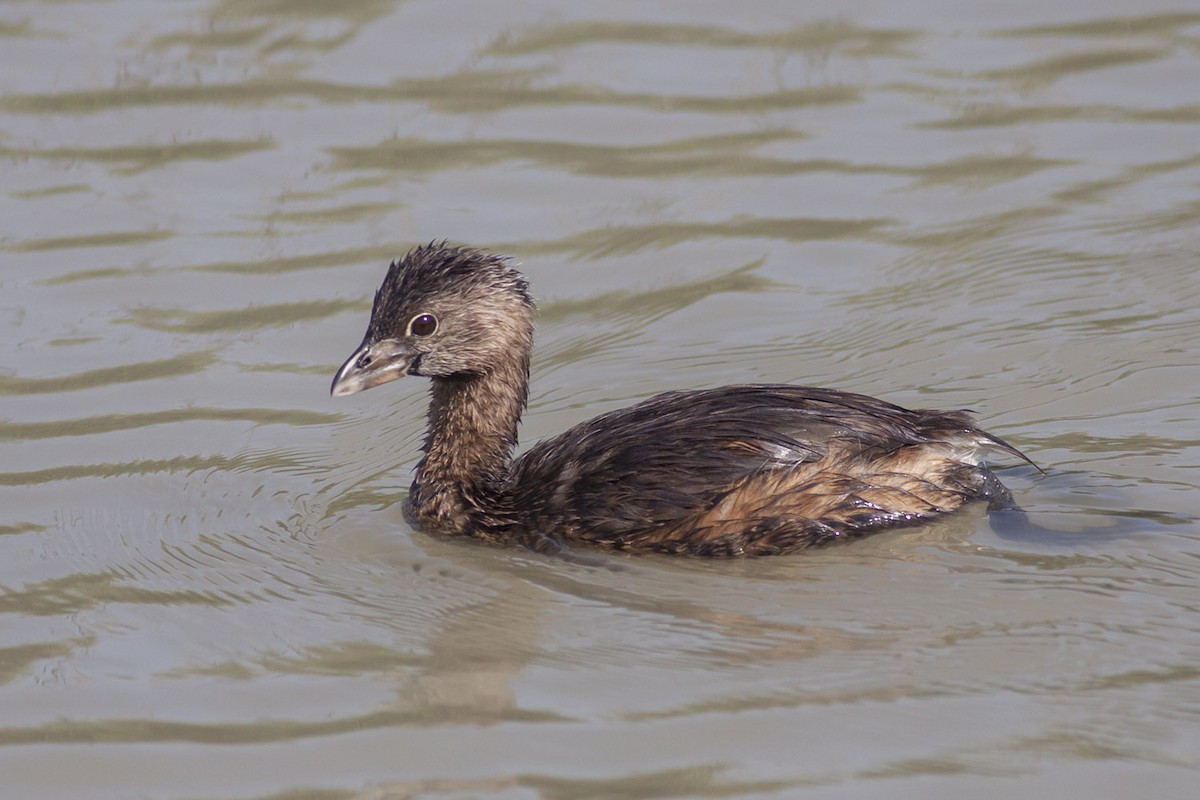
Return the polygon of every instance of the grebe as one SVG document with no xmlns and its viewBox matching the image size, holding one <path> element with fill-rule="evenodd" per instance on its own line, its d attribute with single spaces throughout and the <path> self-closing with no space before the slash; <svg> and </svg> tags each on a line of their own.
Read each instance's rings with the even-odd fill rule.
<svg viewBox="0 0 1200 800">
<path fill-rule="evenodd" d="M 703 390 L 670 392 L 584 422 L 512 459 L 519 421 L 527 402 L 534 308 L 525 279 L 503 256 L 437 242 L 415 248 L 390 267 L 376 295 L 365 339 L 335 374 L 330 394 L 344 396 L 409 375 L 432 378 L 427 435 L 404 511 L 416 527 L 505 543 L 586 542 L 611 548 L 713 556 L 774 555 L 931 520 L 973 501 L 988 501 L 993 508 L 1011 507 L 1011 495 L 980 460 L 989 448 L 1028 461 L 1016 448 L 974 426 L 966 411 L 910 410 L 861 394 L 792 385 L 739 385 Z"/>
</svg>

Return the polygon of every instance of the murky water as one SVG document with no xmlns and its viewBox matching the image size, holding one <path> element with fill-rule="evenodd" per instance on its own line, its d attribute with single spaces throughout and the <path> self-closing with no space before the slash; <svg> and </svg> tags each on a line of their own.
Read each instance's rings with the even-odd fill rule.
<svg viewBox="0 0 1200 800">
<path fill-rule="evenodd" d="M 227 0 L 220 2 L 5 3 L 0 9 L 0 329 L 0 780 L 12 798 L 773 797 L 1193 797 L 1200 773 L 1200 10 L 1172 2 L 639 3 Z M 876 394 L 904 404 L 976 408 L 987 427 L 1025 449 L 1047 472 L 1012 466 L 1002 476 L 1046 533 L 1014 536 L 979 514 L 788 559 L 716 563 L 589 553 L 571 560 L 442 539 L 410 531 L 399 514 L 421 431 L 426 385 L 414 379 L 338 402 L 327 397 L 331 373 L 359 339 L 385 262 L 415 243 L 443 237 L 509 252 L 522 260 L 542 305 L 526 442 L 665 389 L 754 381 L 805 382 Z"/>
</svg>

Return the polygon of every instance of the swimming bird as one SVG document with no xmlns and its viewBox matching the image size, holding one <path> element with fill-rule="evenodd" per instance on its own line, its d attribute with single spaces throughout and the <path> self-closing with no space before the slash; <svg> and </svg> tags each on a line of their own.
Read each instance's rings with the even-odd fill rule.
<svg viewBox="0 0 1200 800">
<path fill-rule="evenodd" d="M 365 337 L 333 377 L 331 395 L 344 396 L 410 375 L 432 379 L 427 434 L 405 507 L 406 518 L 421 529 L 526 545 L 587 543 L 608 548 L 710 556 L 764 555 L 785 553 L 932 520 L 979 500 L 998 508 L 1012 507 L 1011 495 L 981 459 L 987 450 L 1030 461 L 1014 447 L 975 426 L 967 411 L 911 410 L 861 394 L 795 385 L 755 384 L 665 393 L 579 424 L 513 458 L 521 416 L 527 403 L 535 309 L 526 280 L 505 256 L 435 241 L 391 263 L 375 298 Z"/>
</svg>

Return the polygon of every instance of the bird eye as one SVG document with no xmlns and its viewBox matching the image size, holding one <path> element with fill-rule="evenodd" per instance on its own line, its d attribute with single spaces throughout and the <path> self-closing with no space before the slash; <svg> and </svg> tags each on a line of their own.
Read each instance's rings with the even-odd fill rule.
<svg viewBox="0 0 1200 800">
<path fill-rule="evenodd" d="M 410 322 L 408 326 L 410 334 L 422 338 L 428 337 L 436 331 L 438 323 L 437 319 L 431 314 L 426 313 L 415 316 Z"/>
</svg>

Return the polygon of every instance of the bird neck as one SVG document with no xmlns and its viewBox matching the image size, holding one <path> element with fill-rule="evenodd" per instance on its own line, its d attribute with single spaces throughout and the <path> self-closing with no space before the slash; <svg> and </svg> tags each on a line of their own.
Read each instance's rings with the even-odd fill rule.
<svg viewBox="0 0 1200 800">
<path fill-rule="evenodd" d="M 482 375 L 434 379 L 432 383 L 428 434 L 424 446 L 425 456 L 417 467 L 410 500 L 419 518 L 440 527 L 465 532 L 473 526 L 479 514 L 497 515 L 501 484 L 506 476 L 517 439 L 517 430 L 527 399 L 530 360 L 525 357 Z"/>
</svg>

